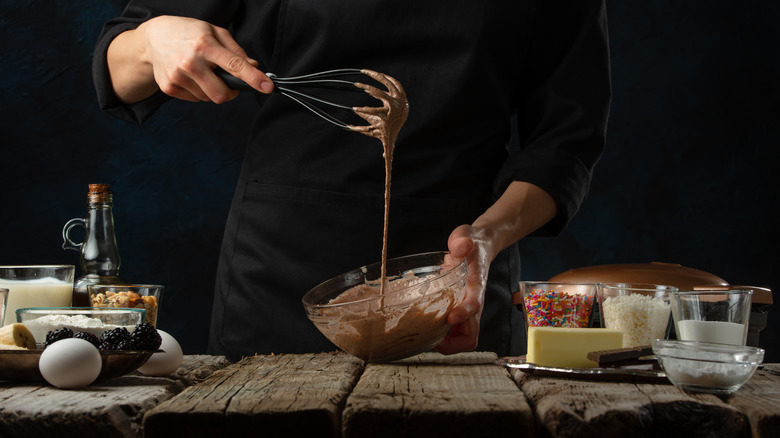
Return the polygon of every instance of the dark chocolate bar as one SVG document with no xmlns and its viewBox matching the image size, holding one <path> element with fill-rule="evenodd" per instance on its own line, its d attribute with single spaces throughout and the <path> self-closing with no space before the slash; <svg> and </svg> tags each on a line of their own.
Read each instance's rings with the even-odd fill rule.
<svg viewBox="0 0 780 438">
<path fill-rule="evenodd" d="M 639 346 L 617 349 L 596 351 L 587 353 L 588 359 L 597 363 L 601 366 L 607 366 L 612 367 L 655 362 L 655 359 L 640 359 L 646 356 L 653 356 L 652 346 Z"/>
</svg>

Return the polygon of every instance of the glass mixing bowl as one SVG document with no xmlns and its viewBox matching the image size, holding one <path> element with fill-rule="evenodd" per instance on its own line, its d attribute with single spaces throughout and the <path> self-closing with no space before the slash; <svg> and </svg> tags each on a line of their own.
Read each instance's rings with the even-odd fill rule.
<svg viewBox="0 0 780 438">
<path fill-rule="evenodd" d="M 339 348 L 369 362 L 383 362 L 401 359 L 432 349 L 445 337 L 451 327 L 446 321 L 448 313 L 461 302 L 464 296 L 467 274 L 466 260 L 456 260 L 446 252 L 432 252 L 391 259 L 387 261 L 387 281 L 385 293 L 380 296 L 379 289 L 381 264 L 377 263 L 358 268 L 333 278 L 313 288 L 302 299 L 308 317 L 323 334 Z"/>
</svg>

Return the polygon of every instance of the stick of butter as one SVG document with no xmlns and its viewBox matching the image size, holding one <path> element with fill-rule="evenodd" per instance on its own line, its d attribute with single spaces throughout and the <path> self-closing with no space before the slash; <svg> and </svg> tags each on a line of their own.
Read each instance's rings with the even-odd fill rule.
<svg viewBox="0 0 780 438">
<path fill-rule="evenodd" d="M 597 363 L 587 359 L 588 352 L 602 350 L 622 348 L 623 332 L 615 329 L 597 328 L 534 327 L 528 327 L 528 336 L 526 362 L 549 367 L 586 368 L 598 367 Z"/>
</svg>

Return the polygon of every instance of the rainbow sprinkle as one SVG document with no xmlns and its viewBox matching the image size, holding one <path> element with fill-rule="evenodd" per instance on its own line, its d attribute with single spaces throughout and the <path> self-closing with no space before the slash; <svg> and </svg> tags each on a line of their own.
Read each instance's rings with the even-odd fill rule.
<svg viewBox="0 0 780 438">
<path fill-rule="evenodd" d="M 592 297 L 582 294 L 572 294 L 550 290 L 539 290 L 525 295 L 524 304 L 527 322 L 529 326 L 562 327 L 588 327 L 590 312 L 594 301 Z"/>
</svg>

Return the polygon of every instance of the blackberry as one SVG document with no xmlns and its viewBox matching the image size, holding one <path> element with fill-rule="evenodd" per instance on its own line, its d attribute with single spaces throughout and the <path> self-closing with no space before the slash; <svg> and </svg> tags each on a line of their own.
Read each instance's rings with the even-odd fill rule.
<svg viewBox="0 0 780 438">
<path fill-rule="evenodd" d="M 62 327 L 62 328 L 54 330 L 48 332 L 46 336 L 45 346 L 47 347 L 57 341 L 73 337 L 73 331 L 66 327 Z"/>
<path fill-rule="evenodd" d="M 128 351 L 133 350 L 132 344 L 130 339 L 126 339 L 128 340 L 123 340 L 119 342 L 114 349 L 115 350 L 124 351 Z"/>
<path fill-rule="evenodd" d="M 73 335 L 74 338 L 77 338 L 86 340 L 91 343 L 97 348 L 99 348 L 100 344 L 100 340 L 97 336 L 92 333 L 86 332 L 78 332 Z"/>
<path fill-rule="evenodd" d="M 130 338 L 130 334 L 125 327 L 118 327 L 111 330 L 105 332 L 101 335 L 100 339 L 99 350 L 119 350 L 119 346 L 124 341 L 128 341 Z"/>
<path fill-rule="evenodd" d="M 155 327 L 147 323 L 138 324 L 131 334 L 130 344 L 132 349 L 137 350 L 156 350 L 161 346 L 162 339 Z"/>
</svg>

